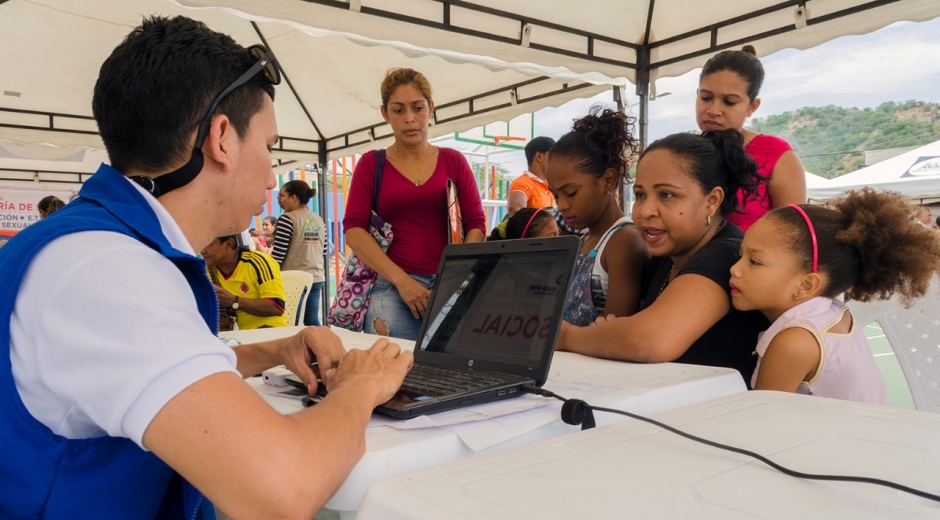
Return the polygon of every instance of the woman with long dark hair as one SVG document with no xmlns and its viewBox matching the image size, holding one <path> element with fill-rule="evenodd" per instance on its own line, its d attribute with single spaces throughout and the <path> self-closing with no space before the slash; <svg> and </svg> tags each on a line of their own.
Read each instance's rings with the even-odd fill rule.
<svg viewBox="0 0 940 520">
<path fill-rule="evenodd" d="M 740 199 L 738 209 L 727 217 L 729 221 L 745 230 L 770 210 L 792 204 L 801 204 L 806 202 L 805 172 L 799 159 L 786 141 L 778 137 L 754 132 L 744 128 L 746 120 L 759 108 L 761 100 L 758 96 L 764 80 L 764 70 L 753 46 L 747 45 L 741 50 L 731 50 L 720 52 L 708 60 L 702 70 L 696 101 L 696 117 L 699 128 L 702 132 L 730 129 L 740 132 L 744 140 L 744 148 L 757 164 L 757 174 L 767 181 L 759 184 L 757 192 L 746 197 L 743 192 L 738 194 Z"/>
<path fill-rule="evenodd" d="M 755 162 L 742 148 L 743 138 L 735 129 L 696 134 L 675 134 L 656 141 L 645 150 L 639 161 L 633 187 L 635 198 L 632 217 L 652 256 L 644 269 L 639 312 L 630 317 L 600 318 L 595 326 L 576 327 L 563 323 L 556 349 L 599 357 L 640 362 L 678 362 L 734 368 L 749 382 L 757 359 L 752 355 L 760 333 L 770 325 L 767 318 L 757 311 L 742 312 L 732 309 L 729 282 L 729 269 L 737 261 L 743 232 L 726 218 L 739 204 L 738 192 L 755 193 L 760 179 Z"/>
</svg>

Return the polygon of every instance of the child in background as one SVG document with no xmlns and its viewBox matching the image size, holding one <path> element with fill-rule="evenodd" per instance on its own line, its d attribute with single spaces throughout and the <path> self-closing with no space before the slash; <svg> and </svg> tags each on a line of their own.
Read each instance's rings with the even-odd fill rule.
<svg viewBox="0 0 940 520">
<path fill-rule="evenodd" d="M 547 171 L 549 188 L 556 200 L 557 207 L 571 227 L 585 232 L 564 312 L 564 320 L 580 326 L 591 324 L 599 315 L 630 316 L 639 310 L 642 272 L 649 255 L 645 244 L 629 218 L 625 217 L 619 202 L 619 190 L 623 183 L 632 158 L 639 144 L 633 136 L 633 120 L 623 113 L 595 106 L 587 116 L 575 121 L 571 131 L 560 138 L 550 150 Z"/>
<path fill-rule="evenodd" d="M 273 238 L 276 227 L 277 218 L 270 215 L 264 218 L 262 222 L 262 228 L 259 238 L 259 250 L 267 254 L 271 254 L 274 244 L 274 238 Z"/>
<path fill-rule="evenodd" d="M 504 220 L 492 230 L 491 234 L 487 237 L 487 241 L 510 239 L 553 237 L 559 236 L 559 229 L 550 208 L 546 209 L 523 208 L 519 210 L 511 217 Z"/>
<path fill-rule="evenodd" d="M 787 391 L 882 405 L 889 404 L 884 382 L 863 331 L 843 304 L 834 298 L 844 292 L 854 300 L 886 299 L 899 292 L 905 305 L 927 294 L 933 276 L 940 270 L 940 241 L 934 232 L 911 219 L 911 205 L 898 193 L 865 189 L 850 192 L 824 205 L 790 205 L 774 210 L 755 223 L 746 233 L 741 246 L 741 259 L 730 269 L 732 304 L 738 310 L 760 310 L 773 324 L 762 336 L 756 348 L 759 360 L 751 382 L 754 389 Z"/>
<path fill-rule="evenodd" d="M 53 195 L 49 195 L 41 199 L 37 204 L 37 208 L 41 219 L 46 218 L 56 211 L 65 206 L 65 202 Z"/>
<path fill-rule="evenodd" d="M 550 210 L 556 222 L 556 224 L 559 229 L 559 236 L 565 236 L 574 235 L 580 237 L 583 235 L 582 231 L 574 229 L 566 219 L 562 213 L 555 208 L 551 208 Z"/>
</svg>

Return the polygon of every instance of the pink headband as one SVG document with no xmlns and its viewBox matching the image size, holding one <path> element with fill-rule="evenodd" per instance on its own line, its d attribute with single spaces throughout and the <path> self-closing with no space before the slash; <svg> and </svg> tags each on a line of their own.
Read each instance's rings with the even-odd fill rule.
<svg viewBox="0 0 940 520">
<path fill-rule="evenodd" d="M 812 272 L 815 273 L 818 271 L 818 248 L 817 239 L 814 227 L 808 215 L 802 208 L 797 205 L 792 204 L 788 204 L 787 207 L 796 210 L 803 218 L 809 230 L 811 236 L 813 248 L 813 255 Z"/>
<path fill-rule="evenodd" d="M 540 208 L 534 212 L 528 221 L 522 233 L 520 238 L 525 238 L 527 230 L 533 221 L 534 219 L 542 209 Z"/>
</svg>

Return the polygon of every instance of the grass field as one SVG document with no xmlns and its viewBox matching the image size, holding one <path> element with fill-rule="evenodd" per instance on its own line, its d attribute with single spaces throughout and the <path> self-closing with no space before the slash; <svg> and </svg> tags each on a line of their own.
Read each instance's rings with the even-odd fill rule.
<svg viewBox="0 0 940 520">
<path fill-rule="evenodd" d="M 865 327 L 865 334 L 871 346 L 874 357 L 883 375 L 885 381 L 892 406 L 899 408 L 915 409 L 909 388 L 894 353 L 889 344 L 882 330 L 876 322 Z"/>
</svg>

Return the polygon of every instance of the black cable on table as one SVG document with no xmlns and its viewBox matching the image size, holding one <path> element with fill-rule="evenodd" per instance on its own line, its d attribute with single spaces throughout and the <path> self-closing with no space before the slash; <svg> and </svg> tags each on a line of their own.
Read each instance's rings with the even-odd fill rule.
<svg viewBox="0 0 940 520">
<path fill-rule="evenodd" d="M 595 427 L 594 410 L 622 415 L 651 424 L 688 439 L 716 448 L 751 457 L 789 476 L 810 480 L 853 482 L 873 484 L 891 488 L 930 500 L 940 502 L 940 496 L 923 491 L 890 481 L 875 478 L 837 475 L 811 474 L 789 469 L 755 452 L 719 443 L 690 434 L 656 420 L 626 411 L 601 407 L 592 406 L 582 400 L 565 398 L 547 390 L 531 385 L 523 385 L 522 390 L 526 392 L 563 401 L 561 417 L 566 424 L 581 425 L 583 430 Z"/>
</svg>

